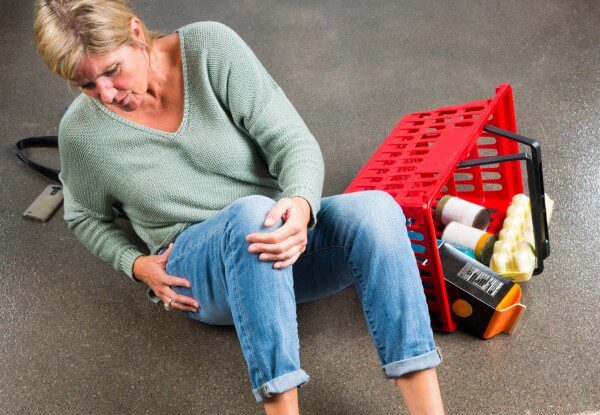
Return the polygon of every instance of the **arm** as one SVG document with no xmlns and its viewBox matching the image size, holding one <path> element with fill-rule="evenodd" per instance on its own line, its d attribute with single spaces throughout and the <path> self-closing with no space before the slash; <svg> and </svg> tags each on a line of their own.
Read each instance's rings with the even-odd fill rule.
<svg viewBox="0 0 600 415">
<path fill-rule="evenodd" d="M 90 252 L 104 260 L 136 282 L 132 269 L 135 259 L 145 254 L 132 244 L 125 232 L 114 222 L 116 215 L 113 209 L 114 200 L 104 189 L 102 171 L 103 166 L 96 163 L 96 159 L 90 152 L 87 142 L 78 138 L 87 131 L 84 121 L 86 116 L 68 110 L 59 124 L 59 152 L 61 167 L 59 178 L 63 186 L 64 208 L 64 218 L 70 231 L 74 232 L 78 239 L 87 247 Z"/>
<path fill-rule="evenodd" d="M 213 40 L 214 45 L 209 52 L 210 79 L 216 96 L 229 111 L 236 126 L 246 132 L 256 144 L 272 176 L 277 178 L 282 191 L 281 197 L 300 197 L 307 201 L 310 208 L 310 217 L 308 228 L 314 227 L 319 209 L 324 177 L 324 164 L 319 145 L 285 94 L 271 77 L 245 42 L 231 29 L 219 23 L 211 23 L 209 38 Z"/>
<path fill-rule="evenodd" d="M 137 258 L 144 255 L 129 239 L 126 234 L 114 221 L 114 217 L 108 217 L 88 209 L 75 201 L 68 188 L 63 182 L 64 208 L 64 218 L 67 222 L 67 226 L 88 249 L 93 254 L 110 263 L 117 270 L 121 271 L 135 282 L 141 282 L 135 278 L 133 271 L 133 264 Z"/>
</svg>

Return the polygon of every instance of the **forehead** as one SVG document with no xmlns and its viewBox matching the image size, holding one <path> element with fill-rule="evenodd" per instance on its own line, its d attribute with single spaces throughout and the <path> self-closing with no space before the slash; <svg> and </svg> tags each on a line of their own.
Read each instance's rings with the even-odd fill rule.
<svg viewBox="0 0 600 415">
<path fill-rule="evenodd" d="M 114 51 L 103 54 L 93 54 L 84 56 L 79 63 L 75 77 L 70 81 L 77 84 L 81 84 L 93 81 L 107 71 L 111 69 L 114 64 L 127 58 L 128 51 L 126 47 L 122 47 Z"/>
</svg>

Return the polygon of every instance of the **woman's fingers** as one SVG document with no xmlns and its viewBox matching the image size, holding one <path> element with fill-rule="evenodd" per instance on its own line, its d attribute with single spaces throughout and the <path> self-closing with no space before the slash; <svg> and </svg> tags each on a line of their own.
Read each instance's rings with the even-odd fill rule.
<svg viewBox="0 0 600 415">
<path fill-rule="evenodd" d="M 171 287 L 176 286 L 191 288 L 190 280 L 170 275 L 166 273 L 166 266 L 168 258 L 173 248 L 174 244 L 170 243 L 166 250 L 159 255 L 155 261 L 158 270 L 153 282 L 149 285 L 157 296 L 161 299 L 163 303 L 170 306 L 171 308 L 184 311 L 197 312 L 200 306 L 198 301 L 194 297 L 180 294 L 173 290 Z"/>
<path fill-rule="evenodd" d="M 200 305 L 198 301 L 193 297 L 180 294 L 173 290 L 170 286 L 183 286 L 188 288 L 192 287 L 188 279 L 171 276 L 167 276 L 164 281 L 165 285 L 163 287 L 162 294 L 167 298 L 166 302 L 163 298 L 163 301 L 166 305 L 172 299 L 171 307 L 178 309 L 196 312 Z"/>
<path fill-rule="evenodd" d="M 174 300 L 171 303 L 171 308 L 183 311 L 198 312 L 198 308 L 183 304 L 180 303 Z"/>
<path fill-rule="evenodd" d="M 198 308 L 187 305 L 181 304 L 175 301 L 172 302 L 172 307 L 183 311 L 187 311 L 194 312 L 194 313 L 198 312 Z"/>
<path fill-rule="evenodd" d="M 298 252 L 292 257 L 284 261 L 276 262 L 274 265 L 275 268 L 281 269 L 294 264 L 301 254 L 303 252 Z"/>
<path fill-rule="evenodd" d="M 302 246 L 298 245 L 294 245 L 289 249 L 281 254 L 261 253 L 258 258 L 263 261 L 281 261 L 289 259 L 292 257 L 302 249 Z"/>
<path fill-rule="evenodd" d="M 200 306 L 200 304 L 192 297 L 187 296 L 179 294 L 173 290 L 169 288 L 164 290 L 165 296 L 167 300 L 163 299 L 164 304 L 169 304 L 169 300 L 173 300 L 171 303 L 171 307 L 177 309 L 195 312 L 197 312 Z"/>
<path fill-rule="evenodd" d="M 198 302 L 195 298 L 188 296 L 180 294 L 179 294 L 170 288 L 166 289 L 168 295 L 170 299 L 171 297 L 175 303 L 175 301 L 181 304 L 188 305 L 192 307 L 199 307 L 199 303 Z"/>
<path fill-rule="evenodd" d="M 173 243 L 170 243 L 167 249 L 165 251 L 164 250 L 160 256 L 165 257 L 163 258 L 168 258 L 170 253 L 171 252 L 173 247 Z"/>
<path fill-rule="evenodd" d="M 279 255 L 283 254 L 289 251 L 292 247 L 302 245 L 306 243 L 305 235 L 301 234 L 295 234 L 278 243 L 273 244 L 265 243 L 254 243 L 249 246 L 248 252 L 253 253 L 266 253 L 270 254 Z"/>
<path fill-rule="evenodd" d="M 167 285 L 172 286 L 183 286 L 189 288 L 191 287 L 189 280 L 185 278 L 169 276 L 169 281 L 167 281 Z"/>
<path fill-rule="evenodd" d="M 264 223 L 265 226 L 271 226 L 278 222 L 280 218 L 284 216 L 285 212 L 291 208 L 293 204 L 292 200 L 289 198 L 281 198 L 276 204 L 276 205 L 272 207 L 268 213 Z"/>
<path fill-rule="evenodd" d="M 286 222 L 284 222 L 282 226 L 273 231 L 261 232 L 253 233 L 249 234 L 245 237 L 245 241 L 252 243 L 272 244 L 276 244 L 287 239 L 292 236 L 298 234 L 303 230 L 299 223 L 299 222 L 294 223 L 294 221 L 289 220 Z"/>
<path fill-rule="evenodd" d="M 170 243 L 168 247 L 161 254 L 156 256 L 157 257 L 156 262 L 163 268 L 163 272 L 165 268 L 166 270 L 167 261 L 168 263 L 169 256 L 173 248 L 173 243 Z"/>
</svg>

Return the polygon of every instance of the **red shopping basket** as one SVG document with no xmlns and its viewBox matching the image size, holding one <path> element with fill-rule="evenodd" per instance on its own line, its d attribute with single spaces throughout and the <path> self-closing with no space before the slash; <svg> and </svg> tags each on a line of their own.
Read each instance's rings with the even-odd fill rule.
<svg viewBox="0 0 600 415">
<path fill-rule="evenodd" d="M 451 300 L 447 294 L 436 239 L 441 236 L 441 225 L 435 221 L 433 213 L 440 198 L 447 194 L 454 195 L 489 208 L 491 212 L 491 221 L 488 231 L 494 234 L 500 230 L 508 206 L 513 196 L 524 191 L 520 161 L 526 161 L 538 260 L 536 275 L 543 270 L 543 261 L 549 254 L 549 246 L 541 165 L 541 151 L 536 141 L 517 134 L 512 92 L 510 84 L 501 84 L 496 89 L 496 95 L 489 99 L 409 114 L 404 116 L 349 185 L 344 193 L 368 190 L 383 190 L 391 194 L 401 206 L 407 219 L 407 226 L 423 284 L 433 327 L 450 333 L 457 328 L 450 309 Z M 519 143 L 529 145 L 532 155 L 519 152 Z"/>
</svg>

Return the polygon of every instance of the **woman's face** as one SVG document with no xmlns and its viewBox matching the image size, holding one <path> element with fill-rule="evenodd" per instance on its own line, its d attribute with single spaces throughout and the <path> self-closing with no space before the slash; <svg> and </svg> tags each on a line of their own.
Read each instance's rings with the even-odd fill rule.
<svg viewBox="0 0 600 415">
<path fill-rule="evenodd" d="M 76 78 L 72 79 L 71 83 L 81 89 L 83 93 L 102 102 L 109 107 L 113 106 L 128 112 L 135 111 L 141 104 L 148 87 L 148 66 L 147 55 L 142 47 L 134 47 L 126 45 L 111 52 L 100 55 L 91 55 L 84 58 L 80 63 Z"/>
</svg>

